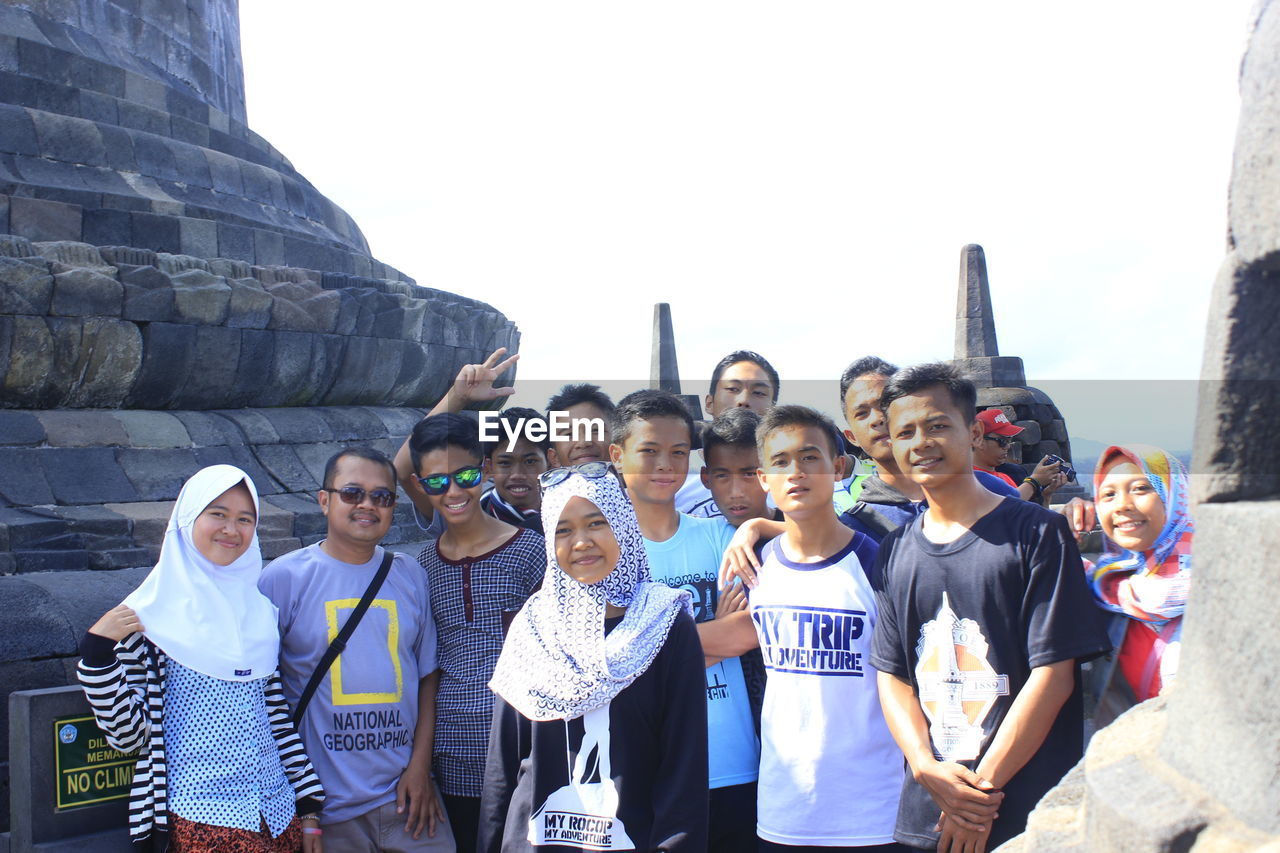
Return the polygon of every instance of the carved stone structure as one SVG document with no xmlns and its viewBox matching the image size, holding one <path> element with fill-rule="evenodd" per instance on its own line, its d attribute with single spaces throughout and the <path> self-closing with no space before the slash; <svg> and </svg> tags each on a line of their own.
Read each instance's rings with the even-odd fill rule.
<svg viewBox="0 0 1280 853">
<path fill-rule="evenodd" d="M 1046 455 L 1053 454 L 1071 461 L 1069 434 L 1061 413 L 1048 395 L 1039 389 L 1027 386 L 1024 367 L 1021 357 L 999 356 L 984 250 L 979 245 L 969 244 L 962 249 L 958 292 L 954 363 L 968 374 L 978 385 L 978 409 L 998 408 L 1023 431 L 1010 447 L 1010 461 L 1033 465 Z M 1055 493 L 1054 501 L 1064 500 L 1083 491 L 1077 484 L 1069 484 Z"/>
<path fill-rule="evenodd" d="M 246 126 L 237 0 L 0 0 L 0 576 L 0 619 L 0 679 L 7 691 L 73 683 L 77 637 L 103 612 L 123 598 L 154 560 L 179 485 L 202 466 L 227 461 L 248 471 L 262 496 L 259 535 L 267 558 L 320 539 L 326 529 L 314 497 L 326 459 L 344 444 L 365 443 L 392 454 L 465 363 L 479 362 L 496 347 L 519 348 L 515 324 L 484 302 L 423 287 L 372 257 L 355 221 L 308 183 L 279 152 Z M 386 541 L 393 545 L 419 536 L 405 501 Z M 0 830 L 7 826 L 7 764 L 0 763 Z M 6 738 L 0 740 L 0 762 L 8 758 Z"/>
<path fill-rule="evenodd" d="M 654 318 L 651 348 L 651 365 L 650 388 L 668 391 L 679 396 L 695 421 L 702 421 L 702 405 L 697 395 L 681 395 L 681 384 L 677 360 L 676 345 L 670 306 L 668 303 L 656 303 L 654 307 Z"/>
<path fill-rule="evenodd" d="M 1002 849 L 1014 851 L 1243 851 L 1280 849 L 1280 794 L 1276 791 L 1280 758 L 1280 633 L 1273 628 L 1280 581 L 1274 562 L 1280 547 L 1280 459 L 1274 434 L 1280 415 L 1280 338 L 1274 328 L 1280 312 L 1280 1 L 1259 2 L 1240 78 L 1241 109 L 1230 188 L 1228 252 L 1214 288 L 1207 331 L 1192 473 L 1196 533 L 1193 581 L 1184 623 L 1180 674 L 1164 696 L 1134 708 L 1095 736 L 1084 759 L 1032 814 L 1026 833 Z"/>
</svg>

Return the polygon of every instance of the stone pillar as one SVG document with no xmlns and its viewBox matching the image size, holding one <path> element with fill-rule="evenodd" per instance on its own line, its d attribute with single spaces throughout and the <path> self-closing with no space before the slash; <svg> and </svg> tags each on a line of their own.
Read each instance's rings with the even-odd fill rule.
<svg viewBox="0 0 1280 853">
<path fill-rule="evenodd" d="M 955 362 L 981 387 L 1016 387 L 1025 385 L 1026 379 L 1022 360 L 1017 357 L 999 357 L 991 297 L 983 248 L 976 244 L 968 244 L 962 248 L 961 257 L 955 335 Z"/>
<path fill-rule="evenodd" d="M 1280 1 L 1262 0 L 1254 8 L 1254 24 L 1240 76 L 1241 108 L 1230 190 L 1228 252 L 1214 288 L 1206 339 L 1192 472 L 1195 523 L 1194 574 L 1184 626 L 1179 676 L 1162 697 L 1136 707 L 1096 735 L 1082 763 L 1036 808 L 1026 832 L 1005 850 L 1186 851 L 1280 849 L 1280 631 L 1275 630 L 1275 603 L 1280 597 L 1280 574 L 1274 566 L 1280 547 L 1280 464 L 1274 432 L 1280 417 L 1280 338 L 1274 327 L 1280 312 L 1280 21 Z"/>
<path fill-rule="evenodd" d="M 677 395 L 681 392 L 674 334 L 670 307 L 669 303 L 656 303 L 654 310 L 650 387 L 668 391 Z"/>
</svg>

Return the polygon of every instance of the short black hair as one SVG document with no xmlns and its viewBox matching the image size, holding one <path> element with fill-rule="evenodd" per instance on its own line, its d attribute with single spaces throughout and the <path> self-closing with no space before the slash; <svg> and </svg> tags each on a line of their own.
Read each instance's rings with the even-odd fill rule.
<svg viewBox="0 0 1280 853">
<path fill-rule="evenodd" d="M 783 405 L 771 407 L 761 418 L 756 430 L 756 444 L 763 465 L 764 461 L 764 443 L 768 436 L 779 429 L 791 427 L 817 427 L 827 435 L 833 461 L 844 455 L 843 446 L 839 431 L 831 418 L 812 408 L 800 405 Z"/>
<path fill-rule="evenodd" d="M 779 395 L 780 381 L 777 371 L 763 356 L 753 351 L 745 350 L 738 350 L 729 354 L 720 360 L 715 367 L 711 379 L 709 393 L 714 396 L 720 378 L 724 371 L 736 363 L 745 362 L 751 362 L 763 369 L 769 377 L 772 387 L 772 402 L 776 403 Z"/>
<path fill-rule="evenodd" d="M 485 458 L 484 450 L 479 439 L 479 430 L 477 422 L 463 415 L 455 413 L 442 413 L 424 418 L 414 428 L 409 438 L 410 454 L 415 473 L 420 471 L 422 457 L 435 450 L 453 446 L 469 452 L 479 461 Z"/>
<path fill-rule="evenodd" d="M 720 446 L 756 449 L 756 430 L 760 421 L 760 415 L 749 409 L 741 407 L 733 407 L 716 417 L 702 432 L 702 441 L 703 459 L 707 459 L 712 449 Z"/>
<path fill-rule="evenodd" d="M 854 361 L 842 373 L 839 384 L 840 400 L 841 409 L 844 410 L 848 390 L 854 381 L 865 375 L 876 375 L 889 379 L 897 372 L 898 367 L 877 356 L 867 355 Z"/>
<path fill-rule="evenodd" d="M 628 394 L 621 399 L 612 415 L 612 443 L 621 446 L 629 438 L 634 421 L 668 417 L 679 419 L 686 425 L 692 446 L 694 434 L 694 424 L 692 416 L 688 409 L 677 396 L 667 391 L 656 389 L 642 389 Z"/>
<path fill-rule="evenodd" d="M 564 384 L 558 393 L 552 396 L 547 403 L 547 412 L 566 411 L 569 407 L 583 403 L 590 403 L 603 412 L 606 418 L 612 416 L 615 410 L 615 405 L 607 394 L 601 390 L 600 386 L 589 383 L 579 383 L 577 384 Z"/>
<path fill-rule="evenodd" d="M 930 387 L 941 386 L 945 389 L 967 424 L 973 422 L 977 412 L 976 405 L 977 395 L 976 386 L 959 368 L 947 362 L 934 362 L 905 368 L 894 374 L 887 384 L 881 398 L 881 409 L 887 414 L 890 404 L 900 398 L 913 394 Z"/>
<path fill-rule="evenodd" d="M 364 445 L 354 445 L 343 448 L 329 458 L 325 465 L 322 482 L 322 489 L 333 489 L 338 465 L 341 459 L 348 457 L 355 457 L 381 464 L 386 466 L 390 475 L 391 487 L 395 491 L 397 479 L 395 466 L 387 456 L 374 448 Z"/>
<path fill-rule="evenodd" d="M 530 440 L 544 455 L 550 446 L 549 428 L 546 417 L 535 410 L 525 407 L 510 407 L 499 413 L 496 420 L 501 423 L 509 424 L 519 439 Z M 509 441 L 506 430 L 495 424 L 494 428 L 498 431 L 498 438 L 492 441 L 482 442 L 483 453 L 486 458 L 491 458 L 494 452 L 507 447 Z M 544 425 L 543 438 L 534 442 L 528 438 L 526 422 L 540 423 Z"/>
</svg>

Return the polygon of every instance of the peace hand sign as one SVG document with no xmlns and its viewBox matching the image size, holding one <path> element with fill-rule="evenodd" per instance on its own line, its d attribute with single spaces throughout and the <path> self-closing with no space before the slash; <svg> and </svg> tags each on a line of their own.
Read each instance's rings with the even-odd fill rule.
<svg viewBox="0 0 1280 853">
<path fill-rule="evenodd" d="M 482 363 L 465 365 L 459 372 L 447 395 L 452 398 L 458 409 L 449 408 L 454 411 L 463 408 L 469 403 L 485 402 L 512 395 L 515 391 L 514 387 L 494 387 L 494 381 L 520 358 L 518 353 L 503 359 L 507 351 L 504 347 L 496 350 Z"/>
</svg>

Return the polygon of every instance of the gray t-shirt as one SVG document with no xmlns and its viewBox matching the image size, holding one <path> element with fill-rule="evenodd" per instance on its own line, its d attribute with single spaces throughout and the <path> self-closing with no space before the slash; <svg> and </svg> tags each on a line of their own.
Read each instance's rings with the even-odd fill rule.
<svg viewBox="0 0 1280 853">
<path fill-rule="evenodd" d="M 307 708 L 299 732 L 327 794 L 321 821 L 326 824 L 348 820 L 393 801 L 398 778 L 408 765 L 417 718 L 419 680 L 436 669 L 436 634 L 425 573 L 409 556 L 398 553 L 381 588 L 344 650 L 332 665 Z M 377 548 L 373 560 L 363 565 L 346 564 L 324 554 L 318 543 L 279 557 L 263 570 L 258 587 L 279 608 L 279 626 L 282 638 L 280 668 L 287 700 L 294 706 L 326 649 L 354 609 L 381 563 L 384 549 Z"/>
</svg>

